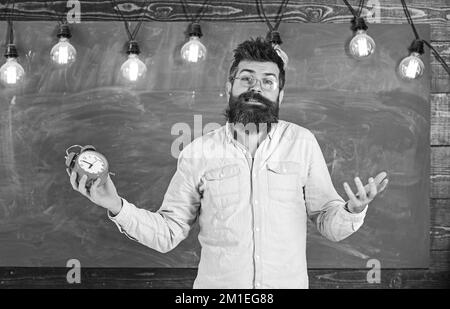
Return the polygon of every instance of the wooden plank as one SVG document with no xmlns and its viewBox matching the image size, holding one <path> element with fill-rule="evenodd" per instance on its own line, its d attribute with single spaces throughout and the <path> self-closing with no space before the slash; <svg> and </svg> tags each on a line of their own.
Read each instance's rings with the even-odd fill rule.
<svg viewBox="0 0 450 309">
<path fill-rule="evenodd" d="M 430 266 L 428 270 L 434 272 L 450 271 L 450 248 L 446 250 L 431 250 L 430 253 Z"/>
<path fill-rule="evenodd" d="M 430 212 L 431 219 L 430 226 L 430 244 L 431 250 L 435 251 L 444 250 L 450 250 L 450 199 L 431 199 Z"/>
<path fill-rule="evenodd" d="M 446 288 L 450 288 L 450 272 L 433 272 L 422 270 L 385 270 L 381 269 L 381 283 L 367 283 L 367 270 L 328 271 L 316 271 L 310 272 L 310 289 L 317 289 L 324 288 L 327 289 L 336 289 L 340 288 L 351 289 L 402 289 Z"/>
<path fill-rule="evenodd" d="M 337 0 L 332 1 L 326 0 L 308 1 L 302 0 L 291 0 L 286 8 L 283 21 L 290 22 L 349 23 L 351 15 L 343 1 Z M 412 0 L 407 2 L 414 22 L 432 24 L 432 40 L 450 40 L 450 26 L 449 22 L 450 8 L 448 2 L 440 0 L 427 1 L 421 0 Z M 210 1 L 202 18 L 202 21 L 262 22 L 255 5 L 255 1 L 249 0 L 236 0 L 232 1 Z M 66 7 L 67 1 L 15 1 L 14 11 L 9 14 L 16 20 L 57 20 L 63 18 L 68 10 Z M 187 21 L 181 2 L 177 0 L 167 0 L 165 1 L 152 1 L 143 15 L 144 20 L 171 21 Z M 363 11 L 363 16 L 377 14 L 380 18 L 369 19 L 368 23 L 373 22 L 389 24 L 407 23 L 402 7 L 399 2 L 388 0 L 379 0 L 380 7 L 366 6 Z M 81 18 L 86 21 L 113 20 L 119 20 L 111 1 L 81 1 Z M 119 7 L 127 19 L 136 20 L 140 18 L 144 1 L 117 1 Z M 264 9 L 269 19 L 274 21 L 282 0 L 264 1 Z M 205 0 L 187 0 L 189 11 L 195 14 L 202 6 Z M 8 0 L 0 0 L 1 12 L 5 12 L 5 6 Z M 350 1 L 354 7 L 358 6 L 358 1 Z"/>
<path fill-rule="evenodd" d="M 447 73 L 442 65 L 432 53 L 431 58 L 431 92 L 450 92 L 450 77 L 449 73 Z M 450 42 L 431 42 L 432 45 L 437 51 L 447 64 L 450 67 Z"/>
<path fill-rule="evenodd" d="M 81 284 L 67 284 L 66 277 L 68 268 L 0 268 L 0 288 L 102 288 L 126 289 L 135 288 L 179 288 L 191 289 L 197 273 L 197 269 L 181 269 L 161 268 L 157 269 L 119 268 L 114 269 L 108 268 L 90 268 L 81 270 Z M 355 270 L 336 270 L 332 269 L 326 270 L 309 270 L 310 288 L 314 289 L 323 288 L 450 288 L 450 271 L 446 270 L 441 271 L 433 270 L 400 270 L 381 269 L 380 275 L 381 283 L 367 283 L 367 277 L 368 269 Z"/>
<path fill-rule="evenodd" d="M 446 93 L 441 93 L 439 94 L 432 94 L 430 99 L 431 103 L 431 146 L 450 146 L 450 94 Z M 448 164 L 450 165 L 450 161 Z"/>
<path fill-rule="evenodd" d="M 431 168 L 430 175 L 431 179 L 430 198 L 450 198 L 450 147 L 431 147 Z"/>
<path fill-rule="evenodd" d="M 124 288 L 128 289 L 137 288 L 192 288 L 195 277 L 197 273 L 197 269 L 182 268 L 154 268 L 150 269 L 134 268 L 81 268 L 81 284 L 68 284 L 66 278 L 69 268 L 44 268 L 8 267 L 6 268 L 0 268 L 0 288 L 25 288 L 29 287 L 36 288 Z"/>
</svg>

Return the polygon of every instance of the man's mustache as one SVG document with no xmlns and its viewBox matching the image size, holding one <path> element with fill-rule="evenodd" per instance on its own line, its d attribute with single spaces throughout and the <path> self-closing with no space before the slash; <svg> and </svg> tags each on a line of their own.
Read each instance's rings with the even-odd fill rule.
<svg viewBox="0 0 450 309">
<path fill-rule="evenodd" d="M 270 107 L 273 103 L 271 101 L 264 97 L 260 94 L 256 92 L 250 91 L 242 93 L 238 96 L 238 100 L 241 104 L 250 100 L 254 100 L 259 102 L 263 104 L 268 107 L 269 105 Z"/>
</svg>

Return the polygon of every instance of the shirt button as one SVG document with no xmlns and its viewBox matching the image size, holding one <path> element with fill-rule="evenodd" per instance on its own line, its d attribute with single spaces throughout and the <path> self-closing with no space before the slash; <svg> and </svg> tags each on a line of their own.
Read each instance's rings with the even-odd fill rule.
<svg viewBox="0 0 450 309">
<path fill-rule="evenodd" d="M 256 283 L 256 287 L 260 287 L 261 284 L 258 282 Z"/>
<path fill-rule="evenodd" d="M 255 256 L 256 260 L 259 260 L 260 256 L 258 255 Z"/>
<path fill-rule="evenodd" d="M 260 230 L 260 228 L 258 227 L 256 227 L 256 232 L 259 232 Z"/>
<path fill-rule="evenodd" d="M 258 204 L 258 200 L 254 200 L 254 204 L 257 205 Z"/>
</svg>

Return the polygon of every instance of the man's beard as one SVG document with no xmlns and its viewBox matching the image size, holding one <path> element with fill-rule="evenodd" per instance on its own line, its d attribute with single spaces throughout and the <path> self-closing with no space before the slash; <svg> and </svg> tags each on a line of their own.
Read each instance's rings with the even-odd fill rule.
<svg viewBox="0 0 450 309">
<path fill-rule="evenodd" d="M 255 125 L 266 124 L 269 133 L 272 123 L 277 123 L 279 115 L 279 106 L 278 97 L 275 103 L 256 92 L 248 91 L 239 95 L 238 97 L 230 96 L 229 104 L 224 113 L 227 121 L 234 124 L 241 124 L 245 126 L 250 123 L 254 123 Z M 259 102 L 263 105 L 248 103 L 249 100 L 254 100 Z"/>
</svg>

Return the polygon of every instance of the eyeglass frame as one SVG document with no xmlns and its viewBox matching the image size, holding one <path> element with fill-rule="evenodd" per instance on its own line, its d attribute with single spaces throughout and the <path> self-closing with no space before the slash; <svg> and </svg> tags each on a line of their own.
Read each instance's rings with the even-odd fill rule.
<svg viewBox="0 0 450 309">
<path fill-rule="evenodd" d="M 278 86 L 278 89 L 280 84 L 279 80 L 277 80 L 275 81 L 275 85 L 273 89 L 266 89 L 264 88 L 262 79 L 258 78 L 257 78 L 252 74 L 248 74 L 254 82 L 250 85 L 248 86 L 241 85 L 241 86 L 251 88 L 255 86 L 258 80 L 260 82 L 261 88 L 262 89 L 266 91 L 275 91 Z M 232 77 L 231 80 L 233 80 L 233 81 L 237 79 L 242 81 L 242 77 Z M 267 77 L 263 77 L 263 79 L 265 78 Z"/>
</svg>

